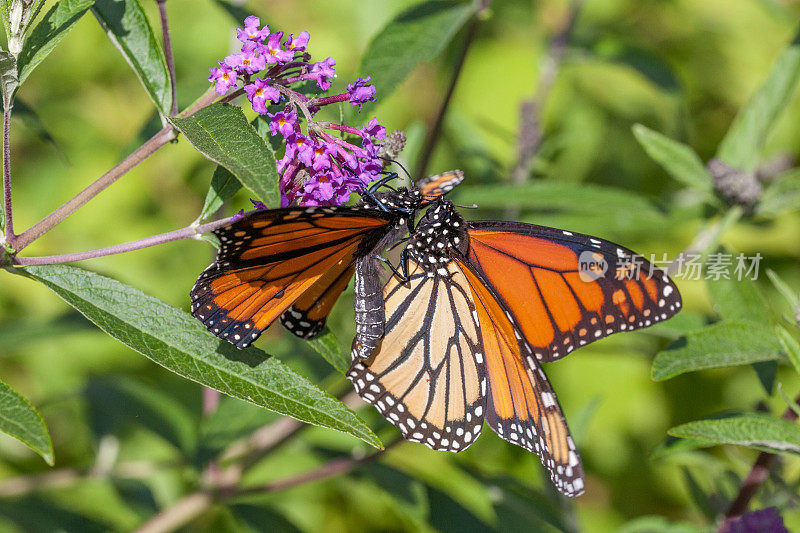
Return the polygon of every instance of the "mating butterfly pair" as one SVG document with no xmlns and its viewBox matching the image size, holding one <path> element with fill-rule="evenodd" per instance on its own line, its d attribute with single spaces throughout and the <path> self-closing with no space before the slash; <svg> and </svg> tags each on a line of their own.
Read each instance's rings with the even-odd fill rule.
<svg viewBox="0 0 800 533">
<path fill-rule="evenodd" d="M 355 271 L 356 337 L 353 342 L 353 362 L 348 375 L 360 396 L 373 405 L 410 440 L 421 442 L 436 450 L 461 451 L 475 441 L 485 420 L 500 437 L 538 454 L 559 491 L 572 497 L 583 493 L 584 481 L 580 460 L 559 405 L 540 363 L 557 360 L 576 348 L 610 334 L 645 327 L 674 315 L 682 305 L 676 287 L 665 275 L 628 249 L 594 237 L 533 225 L 500 221 L 467 222 L 443 196 L 464 178 L 458 170 L 423 180 L 409 191 L 369 191 L 358 207 L 308 207 L 255 212 L 215 233 L 222 244 L 216 261 L 201 275 L 192 292 L 192 312 L 215 334 L 244 348 L 280 315 L 283 325 L 301 337 L 317 334 L 332 306 Z M 396 245 L 407 227 L 411 234 L 401 256 L 400 271 L 386 272 L 381 255 L 388 246 Z M 427 206 L 427 212 L 415 227 L 416 211 Z"/>
</svg>

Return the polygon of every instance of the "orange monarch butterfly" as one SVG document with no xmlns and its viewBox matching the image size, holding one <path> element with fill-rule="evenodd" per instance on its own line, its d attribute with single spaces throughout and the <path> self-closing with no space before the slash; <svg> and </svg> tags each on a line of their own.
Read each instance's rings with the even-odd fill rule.
<svg viewBox="0 0 800 533">
<path fill-rule="evenodd" d="M 301 338 L 312 338 L 320 333 L 328 314 L 353 274 L 353 262 L 361 256 L 376 254 L 385 243 L 398 239 L 404 225 L 412 227 L 417 210 L 450 191 L 463 180 L 463 172 L 453 171 L 420 180 L 411 190 L 379 191 L 380 186 L 397 176 L 391 173 L 362 194 L 362 203 L 353 207 L 291 207 L 250 212 L 243 218 L 213 232 L 221 244 L 215 261 L 200 275 L 191 292 L 191 311 L 211 332 L 241 348 L 245 348 L 279 317 L 286 328 Z"/>
<path fill-rule="evenodd" d="M 368 255 L 357 260 L 355 276 L 357 335 L 353 343 L 353 361 L 348 376 L 360 396 L 379 410 L 409 440 L 420 442 L 435 450 L 462 451 L 478 438 L 484 419 L 501 438 L 538 454 L 558 490 L 567 496 L 578 496 L 585 490 L 582 465 L 559 404 L 540 363 L 557 360 L 576 348 L 613 333 L 645 327 L 675 315 L 682 305 L 678 290 L 660 269 L 649 275 L 650 263 L 624 247 L 591 236 L 527 224 L 500 221 L 466 222 L 448 200 L 441 198 L 431 204 L 407 243 L 402 275 L 397 272 L 384 282 L 380 278 L 384 271 L 376 258 Z M 583 258 L 596 267 L 579 268 Z M 601 265 L 610 271 L 605 277 Z"/>
</svg>

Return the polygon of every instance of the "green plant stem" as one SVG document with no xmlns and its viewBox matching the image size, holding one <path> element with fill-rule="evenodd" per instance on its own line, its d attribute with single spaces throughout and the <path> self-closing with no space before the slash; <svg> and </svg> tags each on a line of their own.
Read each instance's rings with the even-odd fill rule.
<svg viewBox="0 0 800 533">
<path fill-rule="evenodd" d="M 541 120 L 542 111 L 556 79 L 562 63 L 584 0 L 572 0 L 566 20 L 562 28 L 552 37 L 541 61 L 539 78 L 533 96 L 528 100 L 522 102 L 520 109 L 520 127 L 517 143 L 517 159 L 510 173 L 510 182 L 516 184 L 520 184 L 527 181 L 530 171 L 531 162 L 539 150 L 543 139 Z M 506 218 L 516 218 L 519 214 L 519 208 L 510 207 L 506 209 Z"/>
<path fill-rule="evenodd" d="M 480 2 L 466 31 L 463 43 L 456 62 L 447 90 L 430 129 L 422 146 L 422 151 L 417 161 L 415 169 L 415 176 L 421 176 L 425 175 L 442 130 L 443 123 L 468 53 L 475 39 L 480 21 L 481 14 L 488 8 L 491 2 L 487 0 Z"/>
<path fill-rule="evenodd" d="M 228 224 L 232 221 L 232 217 L 201 225 L 190 225 L 181 229 L 126 243 L 109 247 L 82 252 L 52 256 L 30 257 L 14 257 L 14 263 L 21 266 L 55 264 L 78 261 L 119 254 L 178 240 L 193 238 L 199 238 L 200 234 L 214 230 Z"/>
<path fill-rule="evenodd" d="M 769 470 L 776 457 L 774 453 L 761 452 L 758 456 L 750 471 L 741 484 L 738 494 L 729 507 L 725 515 L 725 519 L 720 527 L 719 531 L 723 531 L 728 525 L 730 520 L 742 515 L 747 509 L 752 498 L 769 476 Z M 790 422 L 795 422 L 799 419 L 797 413 L 790 407 L 785 410 L 782 416 L 783 419 Z M 796 403 L 800 402 L 800 394 L 795 400 Z"/>
<path fill-rule="evenodd" d="M 163 43 L 166 61 L 170 78 L 172 97 L 172 104 L 170 112 L 170 116 L 176 115 L 178 111 L 177 92 L 174 60 L 172 48 L 166 8 L 166 0 L 156 0 L 158 6 L 162 31 Z"/>
<path fill-rule="evenodd" d="M 10 130 L 11 104 L 7 102 L 4 106 L 3 117 L 3 140 L 2 155 L 3 177 L 3 195 L 5 218 L 5 233 L 6 241 L 13 246 L 16 237 L 14 233 L 10 166 Z"/>
</svg>

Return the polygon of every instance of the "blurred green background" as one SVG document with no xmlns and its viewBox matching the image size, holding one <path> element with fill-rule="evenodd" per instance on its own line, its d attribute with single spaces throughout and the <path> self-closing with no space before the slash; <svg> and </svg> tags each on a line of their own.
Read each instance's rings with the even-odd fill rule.
<svg viewBox="0 0 800 533">
<path fill-rule="evenodd" d="M 657 383 L 650 378 L 651 357 L 682 329 L 706 322 L 714 313 L 704 283 L 677 280 L 686 304 L 678 325 L 605 338 L 546 368 L 578 443 L 587 473 L 587 494 L 568 504 L 552 499 L 538 458 L 486 431 L 474 446 L 455 456 L 403 442 L 382 459 L 347 475 L 215 509 L 188 526 L 188 530 L 300 529 L 304 531 L 542 529 L 562 527 L 588 531 L 650 531 L 675 521 L 675 532 L 708 527 L 715 511 L 696 504 L 696 492 L 725 487 L 731 492 L 752 463 L 756 452 L 732 447 L 685 453 L 656 453 L 670 427 L 721 411 L 751 410 L 762 401 L 778 413 L 786 406 L 778 395 L 767 399 L 751 367 L 700 372 Z M 529 209 L 521 198 L 519 219 L 599 235 L 643 253 L 675 255 L 689 244 L 702 224 L 702 209 L 682 196 L 681 187 L 647 156 L 630 129 L 637 122 L 691 145 L 705 161 L 711 157 L 737 111 L 755 91 L 800 24 L 800 2 L 765 0 L 586 0 L 575 26 L 571 43 L 543 114 L 545 140 L 533 164 L 532 179 L 614 186 L 645 197 L 656 214 L 646 226 L 622 206 L 582 206 L 567 198 L 551 209 Z M 197 470 L 211 451 L 268 422 L 274 415 L 236 400 L 226 399 L 215 416 L 202 418 L 200 386 L 176 377 L 95 329 L 45 288 L 20 278 L 0 278 L 0 375 L 40 408 L 54 439 L 57 470 L 83 471 L 108 458 L 139 468 L 135 476 L 97 476 L 0 500 L 0 530 L 129 530 L 197 485 Z M 153 131 L 153 108 L 137 79 L 89 14 L 32 75 L 18 96 L 38 113 L 52 140 L 22 121 L 13 123 L 12 152 L 16 228 L 27 228 L 129 154 Z M 495 1 L 470 50 L 432 159 L 430 173 L 461 167 L 468 177 L 457 201 L 481 204 L 481 185 L 507 182 L 516 157 L 520 102 L 533 96 L 545 47 L 566 19 L 568 3 L 561 0 Z M 27 250 L 24 255 L 51 255 L 107 246 L 183 227 L 199 214 L 214 167 L 182 140 L 165 147 Z M 260 0 L 243 5 L 275 30 L 311 32 L 310 53 L 318 60 L 334 56 L 341 88 L 355 77 L 359 59 L 371 37 L 411 1 Z M 207 89 L 208 68 L 229 53 L 235 21 L 216 1 L 168 0 L 181 109 Z M 213 249 L 204 242 L 185 241 L 85 262 L 81 265 L 128 283 L 175 306 L 188 309 L 188 290 L 213 257 Z M 402 159 L 413 162 L 444 93 L 461 37 L 436 61 L 418 68 L 394 94 L 364 109 L 391 129 L 405 129 L 410 141 Z M 722 239 L 729 248 L 750 255 L 757 253 L 796 290 L 800 285 L 800 214 L 789 212 L 775 218 L 736 224 Z M 298 473 L 366 444 L 331 431 L 311 427 L 270 455 L 245 481 L 256 483 Z M 350 385 L 307 345 L 274 326 L 259 345 L 334 394 Z M 797 155 L 800 150 L 800 97 L 796 95 L 770 135 L 766 154 Z M 40 458 L 9 437 L 0 437 L 0 478 L 48 472 Z M 352 295 L 347 293 L 335 310 L 330 325 L 345 348 L 353 335 Z M 783 519 L 800 529 L 797 497 L 768 485 L 761 503 L 789 505 Z M 397 434 L 371 407 L 359 411 L 387 442 Z M 497 204 L 465 213 L 475 219 L 503 217 L 505 209 Z M 797 393 L 797 377 L 782 367 L 777 378 L 789 395 Z M 800 461 L 787 459 L 786 483 L 794 488 Z M 226 216 L 249 204 L 242 192 L 222 212 Z M 158 22 L 154 1 L 144 1 L 153 24 Z M 663 517 L 637 526 L 628 523 L 649 516 Z"/>
</svg>

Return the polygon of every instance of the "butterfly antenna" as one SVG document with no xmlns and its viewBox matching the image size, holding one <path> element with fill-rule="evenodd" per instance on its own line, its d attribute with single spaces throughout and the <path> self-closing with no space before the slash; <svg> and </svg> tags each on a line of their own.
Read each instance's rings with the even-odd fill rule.
<svg viewBox="0 0 800 533">
<path fill-rule="evenodd" d="M 380 159 L 384 160 L 384 161 L 396 164 L 397 166 L 401 168 L 408 178 L 409 182 L 413 184 L 413 180 L 410 173 L 404 165 L 397 160 L 384 157 L 380 157 Z"/>
<path fill-rule="evenodd" d="M 477 204 L 473 204 L 470 206 L 461 205 L 457 204 L 453 204 L 455 207 L 467 209 L 477 209 L 479 206 Z"/>
</svg>

